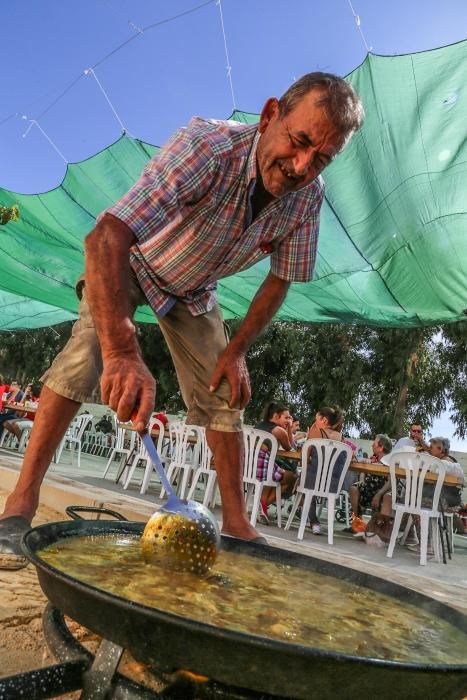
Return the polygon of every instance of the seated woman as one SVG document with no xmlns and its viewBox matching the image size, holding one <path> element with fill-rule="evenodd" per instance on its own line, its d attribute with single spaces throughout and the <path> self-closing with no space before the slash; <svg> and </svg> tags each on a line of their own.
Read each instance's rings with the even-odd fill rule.
<svg viewBox="0 0 467 700">
<path fill-rule="evenodd" d="M 450 445 L 449 438 L 439 437 L 429 439 L 430 446 L 428 451 L 432 455 L 442 460 L 445 466 L 445 474 L 456 476 L 460 481 L 459 486 L 449 485 L 444 485 L 441 490 L 440 503 L 444 511 L 453 512 L 459 508 L 462 504 L 462 491 L 465 481 L 464 473 L 461 466 L 453 457 L 449 455 Z"/>
<path fill-rule="evenodd" d="M 332 406 L 330 407 L 323 407 L 319 409 L 315 416 L 315 420 L 313 424 L 309 426 L 307 433 L 307 439 L 332 439 L 343 443 L 343 435 L 342 431 L 343 423 L 343 414 L 341 410 L 338 406 Z M 309 521 L 314 535 L 321 535 L 320 523 L 316 510 L 317 499 L 313 497 L 310 508 Z M 312 453 L 310 464 L 310 478 L 312 478 L 314 461 L 313 457 L 317 458 Z M 338 459 L 334 468 L 338 470 L 340 460 Z M 310 488 L 314 485 L 310 483 Z M 345 456 L 343 461 L 345 462 Z"/>
<path fill-rule="evenodd" d="M 388 500 L 384 498 L 387 493 L 390 489 L 390 479 L 385 476 L 380 476 L 367 474 L 363 481 L 359 481 L 355 483 L 350 487 L 349 492 L 352 510 L 352 521 L 351 528 L 353 533 L 359 533 L 364 532 L 366 528 L 366 524 L 361 515 L 364 508 L 371 508 L 374 513 L 380 511 L 385 515 L 389 515 L 392 510 L 392 505 L 387 514 Z M 373 453 L 371 459 L 371 463 L 379 463 L 383 457 L 391 452 L 392 448 L 392 443 L 389 437 L 384 434 L 377 434 L 373 442 L 372 447 Z"/>
<path fill-rule="evenodd" d="M 253 427 L 273 434 L 278 441 L 280 447 L 285 450 L 293 450 L 292 418 L 287 406 L 279 402 L 271 401 L 265 406 L 263 413 L 263 419 Z M 281 483 L 281 494 L 292 490 L 296 480 L 295 474 L 280 466 L 276 460 L 272 474 L 273 480 Z M 271 486 L 263 489 L 261 501 L 261 511 L 258 518 L 265 524 L 269 524 L 267 508 L 275 499 L 275 488 Z M 259 452 L 257 468 L 257 479 L 262 481 L 266 480 L 269 463 L 269 453 L 265 443 Z"/>
</svg>

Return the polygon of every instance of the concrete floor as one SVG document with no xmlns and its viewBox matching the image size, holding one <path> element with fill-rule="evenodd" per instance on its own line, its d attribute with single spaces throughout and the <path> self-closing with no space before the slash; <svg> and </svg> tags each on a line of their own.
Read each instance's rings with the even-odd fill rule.
<svg viewBox="0 0 467 700">
<path fill-rule="evenodd" d="M 426 566 L 419 566 L 419 556 L 397 545 L 392 559 L 387 558 L 385 548 L 372 547 L 341 531 L 345 526 L 335 522 L 333 546 L 328 544 L 326 529 L 326 510 L 322 518 L 322 536 L 315 536 L 307 528 L 303 541 L 297 542 L 297 526 L 286 532 L 273 524 L 266 526 L 259 524 L 257 529 L 267 538 L 269 545 L 334 562 L 396 582 L 450 604 L 467 614 L 467 537 L 454 535 L 454 557 L 446 564 L 429 561 Z M 158 497 L 160 487 L 154 482 L 144 496 L 139 495 L 138 476 L 126 491 L 114 480 L 117 468 L 116 461 L 105 479 L 101 477 L 106 463 L 105 458 L 83 454 L 80 468 L 72 464 L 70 454 L 64 450 L 61 462 L 50 467 L 41 493 L 41 501 L 64 513 L 66 505 L 101 505 L 121 512 L 131 519 L 145 521 L 162 502 Z M 21 464 L 21 455 L 11 450 L 0 449 L 0 488 L 11 489 L 17 477 Z M 214 511 L 220 521 L 223 516 L 218 506 Z"/>
</svg>

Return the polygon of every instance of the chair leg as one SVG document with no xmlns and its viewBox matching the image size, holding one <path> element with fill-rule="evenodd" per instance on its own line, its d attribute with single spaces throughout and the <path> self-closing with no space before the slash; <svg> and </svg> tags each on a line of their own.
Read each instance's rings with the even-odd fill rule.
<svg viewBox="0 0 467 700">
<path fill-rule="evenodd" d="M 291 510 L 285 526 L 283 530 L 289 530 L 295 516 L 302 495 L 301 493 L 297 493 L 294 498 L 292 508 Z"/>
<path fill-rule="evenodd" d="M 298 532 L 297 538 L 302 541 L 305 529 L 308 517 L 311 504 L 312 494 L 311 492 L 307 492 L 305 495 L 302 511 L 301 519 Z"/>
<path fill-rule="evenodd" d="M 349 529 L 351 525 L 349 509 L 349 496 L 347 491 L 345 491 L 341 493 L 342 498 L 343 497 L 345 513 L 346 524 L 346 528 Z"/>
<path fill-rule="evenodd" d="M 277 524 L 278 528 L 281 528 L 281 522 L 282 500 L 282 496 L 281 487 L 279 483 L 276 487 L 276 504 L 277 520 Z"/>
<path fill-rule="evenodd" d="M 117 453 L 117 449 L 113 448 L 107 461 L 106 466 L 102 475 L 102 478 L 106 478 L 105 477 L 109 470 L 111 465 L 114 458 Z"/>
<path fill-rule="evenodd" d="M 140 494 L 144 494 L 147 491 L 151 477 L 154 471 L 154 469 L 150 458 L 145 459 L 146 464 L 140 490 Z"/>
<path fill-rule="evenodd" d="M 402 519 L 403 511 L 400 509 L 396 509 L 395 514 L 394 523 L 389 544 L 388 546 L 387 557 L 392 558 L 394 549 L 396 542 L 400 526 Z"/>
<path fill-rule="evenodd" d="M 450 554 L 454 554 L 454 541 L 453 537 L 454 533 L 454 520 L 453 513 L 445 514 L 447 524 L 447 530 L 450 550 Z"/>
<path fill-rule="evenodd" d="M 253 504 L 250 521 L 250 523 L 254 528 L 256 525 L 257 520 L 261 497 L 263 489 L 263 482 L 258 482 L 255 486 L 254 493 Z"/>
<path fill-rule="evenodd" d="M 64 436 L 61 441 L 59 446 L 56 451 L 55 456 L 55 462 L 58 464 L 61 458 L 65 443 L 66 439 Z"/>
<path fill-rule="evenodd" d="M 333 530 L 334 526 L 335 506 L 335 502 L 336 496 L 330 493 L 328 496 L 327 510 L 328 520 L 328 544 L 333 545 Z"/>
<path fill-rule="evenodd" d="M 428 518 L 423 512 L 420 517 L 420 565 L 426 565 L 427 561 L 428 536 L 428 532 L 429 526 Z M 438 533 L 435 534 L 438 536 Z"/>
<path fill-rule="evenodd" d="M 207 482 L 203 499 L 203 505 L 208 508 L 213 498 L 213 493 L 215 485 L 216 480 L 216 476 L 215 472 L 210 472 L 208 475 Z"/>
<path fill-rule="evenodd" d="M 407 521 L 407 523 L 400 541 L 400 545 L 404 545 L 412 527 L 413 519 L 411 515 L 409 515 Z M 394 527 L 393 530 L 395 529 Z"/>
<path fill-rule="evenodd" d="M 438 518 L 430 518 L 431 534 L 433 549 L 436 561 L 439 562 L 441 561 L 440 549 L 445 547 L 442 539 L 443 535 L 442 529 L 438 527 Z M 445 561 L 445 554 L 443 551 L 443 558 Z"/>
<path fill-rule="evenodd" d="M 188 486 L 189 477 L 192 471 L 192 467 L 188 465 L 184 465 L 183 470 L 183 474 L 181 482 L 180 492 L 179 497 L 183 499 L 187 497 L 185 496 Z"/>
<path fill-rule="evenodd" d="M 124 490 L 127 490 L 132 478 L 137 465 L 139 460 L 139 456 L 135 456 L 135 457 L 132 463 L 129 468 L 128 473 L 128 474 L 125 479 L 123 487 Z"/>
</svg>

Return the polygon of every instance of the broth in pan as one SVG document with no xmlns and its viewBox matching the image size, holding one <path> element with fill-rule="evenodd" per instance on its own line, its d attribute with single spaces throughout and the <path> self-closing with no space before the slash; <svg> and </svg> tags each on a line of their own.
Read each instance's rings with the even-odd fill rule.
<svg viewBox="0 0 467 700">
<path fill-rule="evenodd" d="M 249 634 L 346 654 L 417 663 L 465 664 L 467 656 L 467 636 L 455 627 L 428 612 L 366 588 L 329 576 L 239 553 L 221 551 L 211 572 L 203 578 L 187 573 L 177 573 L 146 564 L 141 553 L 139 536 L 106 535 L 67 538 L 43 550 L 40 557 L 54 567 L 81 581 L 120 597 L 200 622 Z"/>
</svg>

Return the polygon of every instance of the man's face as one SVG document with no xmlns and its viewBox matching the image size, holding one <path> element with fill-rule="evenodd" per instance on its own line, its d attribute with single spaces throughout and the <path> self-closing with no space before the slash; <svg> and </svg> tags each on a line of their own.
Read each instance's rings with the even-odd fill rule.
<svg viewBox="0 0 467 700">
<path fill-rule="evenodd" d="M 329 120 L 323 107 L 315 105 L 321 94 L 320 90 L 314 89 L 304 96 L 288 114 L 280 119 L 278 99 L 271 98 L 267 101 L 263 109 L 258 127 L 261 134 L 257 149 L 257 161 L 264 187 L 273 197 L 280 197 L 290 192 L 298 190 L 312 182 L 341 149 L 345 141 Z"/>
<path fill-rule="evenodd" d="M 410 430 L 409 435 L 412 440 L 419 441 L 422 437 L 422 429 L 420 425 L 413 424 L 410 428 Z"/>
</svg>

